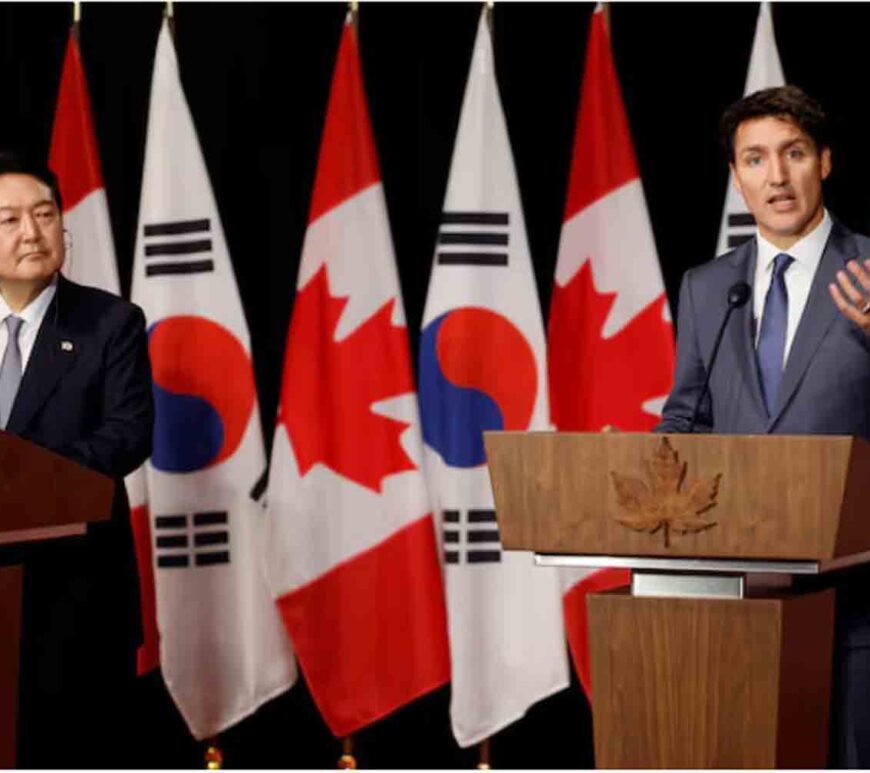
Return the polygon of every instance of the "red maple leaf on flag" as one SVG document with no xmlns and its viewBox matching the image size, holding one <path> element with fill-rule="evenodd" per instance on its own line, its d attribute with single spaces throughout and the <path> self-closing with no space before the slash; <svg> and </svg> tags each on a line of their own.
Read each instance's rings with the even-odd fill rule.
<svg viewBox="0 0 870 773">
<path fill-rule="evenodd" d="M 553 421 L 560 430 L 598 431 L 608 424 L 629 431 L 649 431 L 658 421 L 658 417 L 642 409 L 644 402 L 668 393 L 672 385 L 673 361 L 672 327 L 662 318 L 666 295 L 661 294 L 612 337 L 603 338 L 602 330 L 617 293 L 599 293 L 595 287 L 588 259 L 565 287 L 554 286 L 549 323 L 549 372 Z"/>
<path fill-rule="evenodd" d="M 401 446 L 400 437 L 409 424 L 373 412 L 372 403 L 414 391 L 405 327 L 396 327 L 391 321 L 395 299 L 391 299 L 342 341 L 335 341 L 335 330 L 348 299 L 330 296 L 327 270 L 324 264 L 297 295 L 289 332 L 278 418 L 287 430 L 301 474 L 305 475 L 314 464 L 322 463 L 334 472 L 380 493 L 383 479 L 390 474 L 417 469 Z"/>
</svg>

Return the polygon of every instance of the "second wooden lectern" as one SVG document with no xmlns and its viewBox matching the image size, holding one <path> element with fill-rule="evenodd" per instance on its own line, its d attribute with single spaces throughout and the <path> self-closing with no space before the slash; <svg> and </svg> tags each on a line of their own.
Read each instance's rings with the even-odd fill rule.
<svg viewBox="0 0 870 773">
<path fill-rule="evenodd" d="M 596 765 L 606 768 L 729 768 L 825 767 L 827 761 L 834 608 L 834 591 L 797 592 L 790 583 L 793 576 L 818 574 L 870 561 L 870 531 L 865 492 L 870 470 L 870 445 L 858 438 L 826 436 L 748 436 L 491 432 L 485 440 L 503 548 L 533 551 L 539 564 L 632 568 L 632 589 L 592 595 L 588 601 Z"/>
<path fill-rule="evenodd" d="M 106 519 L 110 516 L 114 485 L 111 479 L 17 437 L 0 431 L 0 545 L 4 549 L 47 540 L 84 534 L 87 523 Z M 22 551 L 16 550 L 11 562 L 0 557 L 0 768 L 15 768 L 17 755 L 20 650 L 22 611 L 23 567 L 18 560 Z"/>
</svg>

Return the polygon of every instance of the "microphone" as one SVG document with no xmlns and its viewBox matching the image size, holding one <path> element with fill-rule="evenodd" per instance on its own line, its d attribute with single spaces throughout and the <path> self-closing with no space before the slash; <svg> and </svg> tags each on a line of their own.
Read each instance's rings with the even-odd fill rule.
<svg viewBox="0 0 870 773">
<path fill-rule="evenodd" d="M 727 309 L 718 331 L 712 351 L 709 365 L 701 393 L 696 401 L 688 432 L 693 433 L 696 424 L 702 403 L 709 390 L 709 385 L 713 369 L 725 330 L 731 315 L 734 310 L 743 306 L 751 296 L 751 287 L 747 282 L 741 281 L 734 284 L 728 289 L 727 298 Z"/>
</svg>

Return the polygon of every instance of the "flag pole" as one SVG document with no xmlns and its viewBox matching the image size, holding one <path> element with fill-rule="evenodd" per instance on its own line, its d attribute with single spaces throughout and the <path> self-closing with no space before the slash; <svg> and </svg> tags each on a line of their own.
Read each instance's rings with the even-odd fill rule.
<svg viewBox="0 0 870 773">
<path fill-rule="evenodd" d="M 485 737 L 478 746 L 478 759 L 477 770 L 490 770 L 490 737 Z M 492 40 L 494 38 L 493 31 L 493 20 L 494 0 L 484 0 L 487 27 Z"/>
<path fill-rule="evenodd" d="M 223 769 L 223 754 L 218 745 L 217 736 L 212 736 L 206 740 L 207 749 L 204 756 L 205 766 L 207 770 L 219 770 Z"/>
<path fill-rule="evenodd" d="M 174 5 L 172 0 L 166 0 L 164 15 L 167 21 L 171 40 L 172 40 L 174 45 L 176 43 L 175 36 Z"/>
<path fill-rule="evenodd" d="M 480 742 L 479 747 L 479 761 L 477 767 L 478 770 L 490 770 L 490 737 L 487 737 Z"/>
<path fill-rule="evenodd" d="M 342 740 L 342 755 L 337 765 L 338 769 L 345 770 L 352 770 L 357 769 L 357 761 L 353 753 L 353 735 L 347 735 Z"/>
<path fill-rule="evenodd" d="M 612 39 L 611 14 L 611 2 L 602 2 L 602 10 L 605 27 L 608 37 Z"/>
<path fill-rule="evenodd" d="M 359 5 L 358 0 L 348 0 L 348 14 L 350 23 L 353 27 L 355 33 L 358 35 L 358 19 Z"/>
</svg>

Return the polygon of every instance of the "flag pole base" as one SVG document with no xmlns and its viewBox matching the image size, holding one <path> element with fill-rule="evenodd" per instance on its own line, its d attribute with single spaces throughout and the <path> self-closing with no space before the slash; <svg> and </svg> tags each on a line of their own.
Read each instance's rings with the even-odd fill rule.
<svg viewBox="0 0 870 773">
<path fill-rule="evenodd" d="M 208 744 L 204 755 L 205 767 L 208 770 L 219 770 L 223 769 L 223 764 L 224 760 L 222 751 L 217 744 L 216 738 L 210 738 L 207 743 Z"/>
<path fill-rule="evenodd" d="M 357 769 L 357 761 L 353 753 L 353 736 L 348 736 L 342 739 L 342 755 L 338 761 L 337 768 L 341 770 L 353 770 Z"/>
</svg>

